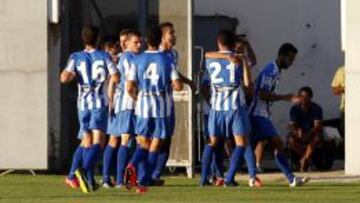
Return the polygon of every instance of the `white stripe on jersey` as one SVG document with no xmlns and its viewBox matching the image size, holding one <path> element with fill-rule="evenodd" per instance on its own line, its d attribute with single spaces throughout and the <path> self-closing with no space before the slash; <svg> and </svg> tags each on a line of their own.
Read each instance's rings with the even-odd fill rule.
<svg viewBox="0 0 360 203">
<path fill-rule="evenodd" d="M 95 89 L 94 97 L 95 97 L 96 104 L 96 108 L 101 108 L 101 102 L 99 94 L 100 88 L 102 86 L 98 85 Z"/>
<path fill-rule="evenodd" d="M 229 100 L 230 96 L 230 92 L 229 91 L 225 91 L 227 92 L 224 92 L 224 96 L 223 103 L 224 101 L 223 107 L 224 105 L 224 110 L 226 111 L 230 110 L 229 103 L 230 105 L 230 98 Z"/>
<path fill-rule="evenodd" d="M 214 87 L 211 99 L 211 108 L 217 111 L 223 111 L 236 110 L 245 105 L 245 100 L 241 87 L 239 87 L 235 89 L 223 90 L 216 91 Z"/>
<path fill-rule="evenodd" d="M 85 100 L 87 101 L 88 107 L 87 105 L 88 109 L 93 109 L 93 99 L 92 101 L 93 97 L 92 99 L 92 93 L 90 93 L 86 96 Z"/>
</svg>

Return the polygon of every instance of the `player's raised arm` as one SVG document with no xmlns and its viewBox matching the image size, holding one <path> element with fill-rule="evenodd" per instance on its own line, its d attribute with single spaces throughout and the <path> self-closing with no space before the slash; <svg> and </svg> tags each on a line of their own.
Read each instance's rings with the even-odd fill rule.
<svg viewBox="0 0 360 203">
<path fill-rule="evenodd" d="M 66 83 L 70 82 L 74 79 L 76 75 L 75 68 L 75 64 L 74 55 L 71 55 L 66 67 L 65 68 L 62 72 L 60 76 L 60 79 L 61 83 Z"/>
</svg>

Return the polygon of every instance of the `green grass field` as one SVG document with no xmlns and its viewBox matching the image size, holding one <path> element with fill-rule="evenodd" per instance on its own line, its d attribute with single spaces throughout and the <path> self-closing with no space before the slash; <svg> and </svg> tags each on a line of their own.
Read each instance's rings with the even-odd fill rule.
<svg viewBox="0 0 360 203">
<path fill-rule="evenodd" d="M 84 194 L 77 190 L 66 188 L 63 182 L 65 176 L 45 175 L 39 175 L 35 176 L 25 175 L 10 175 L 0 177 L 0 202 L 69 202 L 82 203 L 99 202 L 103 203 L 108 202 L 176 202 L 204 202 L 208 203 L 213 202 L 285 202 L 289 203 L 304 202 L 309 203 L 314 202 L 318 203 L 347 202 L 360 202 L 360 182 L 346 183 L 309 183 L 303 187 L 295 188 L 289 188 L 285 181 L 279 181 L 265 182 L 266 186 L 262 188 L 250 188 L 246 186 L 245 180 L 240 181 L 241 186 L 235 188 L 209 187 L 201 188 L 197 186 L 198 179 L 189 179 L 181 177 L 166 178 L 166 186 L 160 187 L 151 187 L 148 193 L 144 194 L 137 194 L 133 191 L 114 189 L 101 189 L 95 192 L 88 194 Z"/>
</svg>

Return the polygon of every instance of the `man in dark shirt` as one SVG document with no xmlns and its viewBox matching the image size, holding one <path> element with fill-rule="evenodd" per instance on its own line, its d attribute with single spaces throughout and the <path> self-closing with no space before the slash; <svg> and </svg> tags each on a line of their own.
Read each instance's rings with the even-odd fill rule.
<svg viewBox="0 0 360 203">
<path fill-rule="evenodd" d="M 290 129 L 289 144 L 291 149 L 300 156 L 300 171 L 304 171 L 307 170 L 309 161 L 313 153 L 315 147 L 319 142 L 321 137 L 322 129 L 322 123 L 323 116 L 321 107 L 317 104 L 311 101 L 313 97 L 313 93 L 311 87 L 303 87 L 299 90 L 298 95 L 300 98 L 300 103 L 293 106 L 290 110 Z"/>
</svg>

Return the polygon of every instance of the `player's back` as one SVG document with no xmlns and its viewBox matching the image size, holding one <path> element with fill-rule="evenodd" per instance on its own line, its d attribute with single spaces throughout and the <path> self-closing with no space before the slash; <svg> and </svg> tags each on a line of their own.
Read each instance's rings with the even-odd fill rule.
<svg viewBox="0 0 360 203">
<path fill-rule="evenodd" d="M 136 73 L 139 92 L 138 100 L 136 109 L 136 113 L 142 117 L 164 117 L 169 116 L 171 108 L 171 96 L 170 92 L 171 88 L 171 75 L 175 68 L 171 60 L 163 53 L 159 51 L 146 51 L 139 55 L 134 61 L 134 66 Z"/>
<path fill-rule="evenodd" d="M 119 89 L 124 90 L 126 79 L 127 81 L 127 77 L 130 71 L 130 69 L 131 63 L 132 63 L 135 56 L 135 54 L 129 51 L 126 51 L 122 53 L 119 59 L 119 61 L 117 67 L 120 74 L 121 78 L 120 77 Z"/>
<path fill-rule="evenodd" d="M 212 90 L 211 99 L 211 108 L 217 111 L 222 111 L 235 110 L 246 104 L 245 103 L 244 94 L 242 87 L 242 81 L 243 71 L 242 67 L 229 62 L 228 60 L 222 59 L 206 59 L 206 68 L 210 77 L 210 81 Z"/>
<path fill-rule="evenodd" d="M 103 51 L 97 50 L 93 50 L 89 51 L 82 51 L 73 53 L 70 58 L 73 62 L 75 67 L 75 71 L 78 79 L 78 85 L 79 89 L 78 102 L 79 108 L 82 110 L 86 109 L 101 108 L 106 106 L 106 100 L 104 96 L 105 95 L 104 86 L 106 80 L 109 74 L 109 68 L 114 69 L 114 65 L 111 61 L 111 58 L 109 54 Z"/>
</svg>

